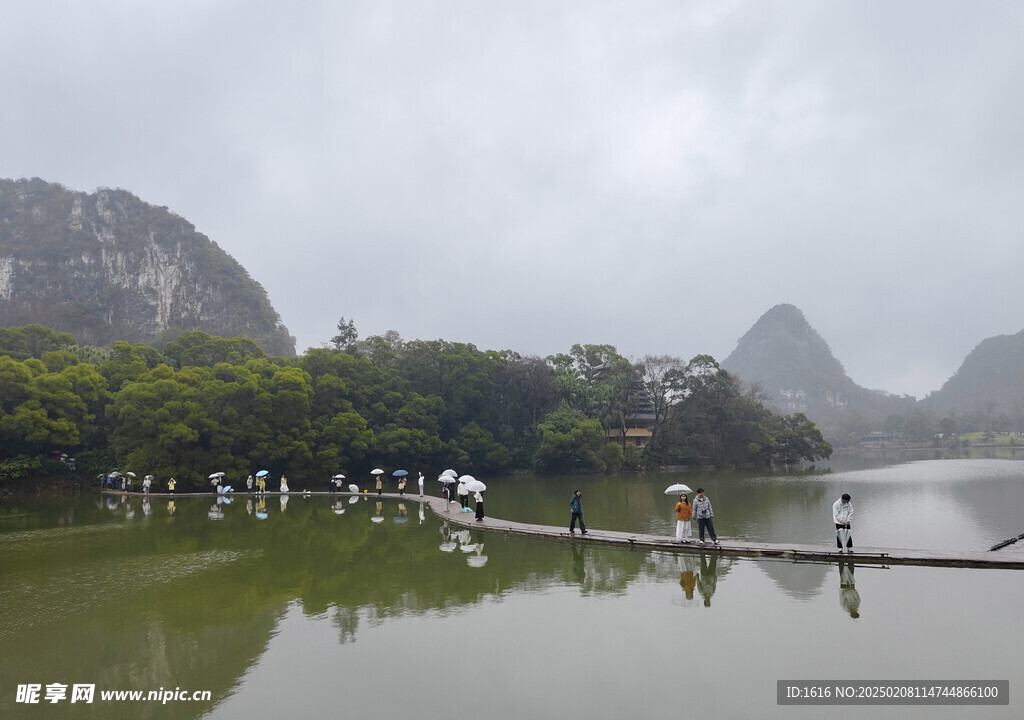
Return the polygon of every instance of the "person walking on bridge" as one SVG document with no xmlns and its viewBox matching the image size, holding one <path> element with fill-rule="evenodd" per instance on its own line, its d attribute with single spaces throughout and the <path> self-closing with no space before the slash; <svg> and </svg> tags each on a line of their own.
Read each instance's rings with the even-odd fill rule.
<svg viewBox="0 0 1024 720">
<path fill-rule="evenodd" d="M 571 516 L 570 531 L 571 535 L 575 533 L 575 526 L 578 520 L 580 528 L 582 534 L 588 534 L 583 520 L 582 497 L 581 490 L 577 489 L 572 497 L 570 501 Z"/>
<path fill-rule="evenodd" d="M 849 494 L 845 493 L 833 504 L 833 518 L 836 530 L 836 542 L 840 552 L 852 553 L 853 548 L 852 531 L 851 523 L 854 511 Z"/>
</svg>

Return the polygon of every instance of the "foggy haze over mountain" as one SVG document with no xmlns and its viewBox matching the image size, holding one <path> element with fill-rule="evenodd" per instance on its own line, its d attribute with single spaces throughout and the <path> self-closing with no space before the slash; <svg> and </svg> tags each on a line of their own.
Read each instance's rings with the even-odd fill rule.
<svg viewBox="0 0 1024 720">
<path fill-rule="evenodd" d="M 38 177 L 82 191 L 118 186 L 182 216 L 234 257 L 264 289 L 301 350 L 328 341 L 340 316 L 353 319 L 362 337 L 395 329 L 406 339 L 437 338 L 542 355 L 565 351 L 574 343 L 611 343 L 625 355 L 710 353 L 721 361 L 766 310 L 784 302 L 798 306 L 857 385 L 921 397 L 940 387 L 983 339 L 1024 329 L 1024 96 L 1018 88 L 1024 69 L 1024 6 L 1003 0 L 988 3 L 644 2 L 638 3 L 308 2 L 291 5 L 223 0 L 160 5 L 61 1 L 6 7 L 1 27 L 0 178 Z"/>
</svg>

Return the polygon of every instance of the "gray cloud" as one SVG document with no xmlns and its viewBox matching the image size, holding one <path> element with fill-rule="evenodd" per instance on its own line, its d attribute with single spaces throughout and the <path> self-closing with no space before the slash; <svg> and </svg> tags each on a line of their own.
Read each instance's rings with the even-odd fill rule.
<svg viewBox="0 0 1024 720">
<path fill-rule="evenodd" d="M 858 383 L 919 396 L 938 387 L 982 338 L 1023 328 L 1024 98 L 1018 87 L 1024 63 L 1024 8 L 1005 0 L 971 6 L 945 2 L 628 3 L 308 2 L 293 6 L 247 2 L 184 2 L 165 7 L 116 2 L 56 2 L 8 7 L 1 27 L 0 176 L 41 177 L 82 190 L 120 186 L 186 217 L 240 261 L 264 287 L 303 348 L 328 340 L 340 315 L 354 319 L 363 336 L 395 329 L 407 338 L 441 338 L 541 354 L 564 351 L 574 342 L 612 342 L 625 354 L 725 355 L 762 312 L 782 301 L 799 306 Z"/>
</svg>

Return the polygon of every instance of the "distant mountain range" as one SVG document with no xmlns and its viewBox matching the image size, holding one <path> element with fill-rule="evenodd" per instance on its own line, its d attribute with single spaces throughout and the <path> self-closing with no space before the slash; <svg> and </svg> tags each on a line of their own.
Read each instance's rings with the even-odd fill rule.
<svg viewBox="0 0 1024 720">
<path fill-rule="evenodd" d="M 830 439 L 840 435 L 867 433 L 881 428 L 887 415 L 902 413 L 915 404 L 914 398 L 903 398 L 863 388 L 848 377 L 841 363 L 835 358 L 826 342 L 809 324 L 800 310 L 791 304 L 780 304 L 767 311 L 738 342 L 734 351 L 721 363 L 722 367 L 749 383 L 756 383 L 765 391 L 769 405 L 784 414 L 803 413 L 818 424 Z"/>
<path fill-rule="evenodd" d="M 150 343 L 183 330 L 200 330 L 219 336 L 252 338 L 270 355 L 295 355 L 295 341 L 272 306 L 263 287 L 251 278 L 241 265 L 187 221 L 163 207 L 151 206 L 125 190 L 101 189 L 90 195 L 40 180 L 0 180 L 0 328 L 36 324 L 72 334 L 82 344 L 107 345 L 116 340 Z"/>
<path fill-rule="evenodd" d="M 913 397 L 901 397 L 861 387 L 849 377 L 824 340 L 809 324 L 799 309 L 789 304 L 780 304 L 768 310 L 738 342 L 737 347 L 722 363 L 722 367 L 749 383 L 757 383 L 765 392 L 770 406 L 786 414 L 801 412 L 817 423 L 832 442 L 845 443 L 885 428 L 887 417 L 918 409 L 940 417 L 952 411 L 959 413 L 994 412 L 1014 416 L 1024 411 L 1024 333 L 986 339 L 971 352 L 955 375 L 938 390 L 919 402 Z"/>
<path fill-rule="evenodd" d="M 955 374 L 937 391 L 930 394 L 921 402 L 923 406 L 939 414 L 955 410 L 959 412 L 990 412 L 1007 413 L 1011 418 L 1024 413 L 1024 330 L 1016 334 L 992 337 L 984 340 L 971 351 Z"/>
</svg>

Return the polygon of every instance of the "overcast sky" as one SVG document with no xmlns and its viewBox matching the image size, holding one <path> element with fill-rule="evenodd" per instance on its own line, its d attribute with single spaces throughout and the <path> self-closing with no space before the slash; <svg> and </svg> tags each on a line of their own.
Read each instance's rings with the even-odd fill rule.
<svg viewBox="0 0 1024 720">
<path fill-rule="evenodd" d="M 1024 330 L 1024 2 L 762 2 L 451 0 L 280 2 L 185 0 L 163 3 L 99 0 L 13 0 L 0 9 L 0 177 L 38 177 L 85 192 L 116 186 L 183 216 L 239 261 L 264 288 L 302 350 L 328 341 L 341 315 L 354 320 L 362 338 L 394 329 L 405 339 L 441 339 L 541 355 L 566 351 L 575 343 L 610 343 L 626 356 L 711 354 L 722 361 L 763 312 L 783 301 L 799 306 L 857 384 L 920 396 L 939 388 L 981 339 Z"/>
</svg>

